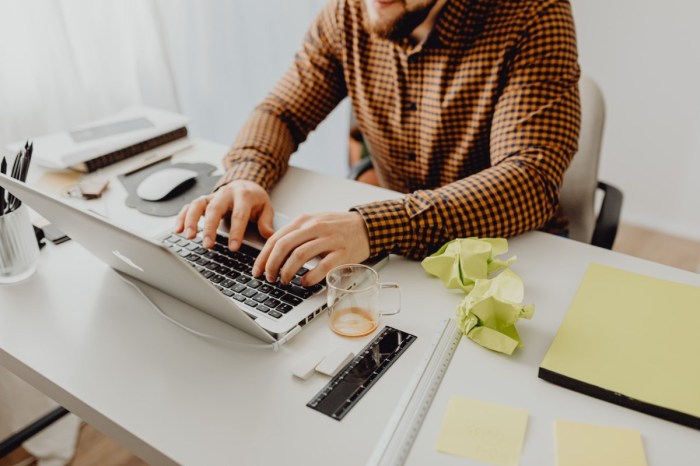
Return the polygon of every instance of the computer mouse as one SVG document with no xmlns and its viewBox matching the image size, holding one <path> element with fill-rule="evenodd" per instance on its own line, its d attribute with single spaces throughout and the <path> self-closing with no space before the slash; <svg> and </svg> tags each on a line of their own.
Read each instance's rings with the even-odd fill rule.
<svg viewBox="0 0 700 466">
<path fill-rule="evenodd" d="M 138 197 L 147 201 L 159 201 L 164 199 L 170 197 L 177 192 L 181 192 L 188 188 L 193 184 L 198 172 L 187 169 L 175 167 L 170 167 L 159 170 L 151 174 L 141 181 L 136 190 Z"/>
</svg>

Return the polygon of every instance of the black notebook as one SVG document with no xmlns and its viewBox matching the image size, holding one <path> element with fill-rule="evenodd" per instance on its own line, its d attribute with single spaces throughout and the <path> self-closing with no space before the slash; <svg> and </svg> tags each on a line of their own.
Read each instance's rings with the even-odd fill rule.
<svg viewBox="0 0 700 466">
<path fill-rule="evenodd" d="M 700 430 L 700 334 L 700 287 L 671 282 L 598 264 L 591 264 L 586 273 L 553 342 L 540 366 L 539 377 L 545 380 L 582 393 Z"/>
</svg>

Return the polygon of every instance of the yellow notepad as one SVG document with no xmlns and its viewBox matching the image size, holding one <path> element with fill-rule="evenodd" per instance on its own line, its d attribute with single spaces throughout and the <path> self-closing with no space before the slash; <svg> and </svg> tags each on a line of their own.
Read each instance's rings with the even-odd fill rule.
<svg viewBox="0 0 700 466">
<path fill-rule="evenodd" d="M 591 264 L 588 269 L 560 328 L 540 367 L 539 377 L 593 396 L 692 427 L 700 429 L 700 371 L 697 361 L 700 350 L 700 288 L 658 279 L 597 264 Z"/>
<path fill-rule="evenodd" d="M 647 466 L 646 458 L 641 436 L 638 431 L 631 429 L 589 424 L 560 420 L 555 423 L 557 447 L 557 466 Z"/>
</svg>

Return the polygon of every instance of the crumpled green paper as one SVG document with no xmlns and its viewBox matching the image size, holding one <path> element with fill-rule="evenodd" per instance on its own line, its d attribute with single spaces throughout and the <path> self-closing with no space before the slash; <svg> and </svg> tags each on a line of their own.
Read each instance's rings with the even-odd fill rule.
<svg viewBox="0 0 700 466">
<path fill-rule="evenodd" d="M 521 305 L 524 294 L 524 286 L 521 278 L 511 270 L 507 269 L 491 280 L 478 280 L 471 291 L 460 304 L 457 309 L 458 326 L 468 337 L 482 346 L 492 350 L 511 355 L 515 349 L 523 345 L 514 324 L 521 318 L 530 319 L 534 313 L 534 305 Z"/>
<path fill-rule="evenodd" d="M 515 256 L 505 260 L 498 259 L 494 257 L 508 251 L 507 240 L 502 238 L 459 238 L 451 241 L 442 246 L 438 251 L 422 261 L 422 266 L 427 272 L 440 278 L 448 289 L 460 289 L 467 293 L 471 291 L 477 280 L 487 278 L 492 274 L 507 267 L 516 260 Z"/>
</svg>

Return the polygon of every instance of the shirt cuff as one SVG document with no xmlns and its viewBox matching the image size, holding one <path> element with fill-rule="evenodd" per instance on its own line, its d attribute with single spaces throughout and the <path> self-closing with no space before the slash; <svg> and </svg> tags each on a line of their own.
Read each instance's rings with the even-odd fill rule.
<svg viewBox="0 0 700 466">
<path fill-rule="evenodd" d="M 370 251 L 370 257 L 375 257 L 383 253 L 405 254 L 406 250 L 410 249 L 413 242 L 413 233 L 410 220 L 405 207 L 405 199 L 399 199 L 380 201 L 353 207 L 349 210 L 358 212 L 363 218 L 368 232 Z"/>
<path fill-rule="evenodd" d="M 212 192 L 214 192 L 224 185 L 234 180 L 245 180 L 254 182 L 261 186 L 268 191 L 274 186 L 274 179 L 262 165 L 255 162 L 247 161 L 236 163 L 229 168 L 216 184 Z"/>
</svg>

